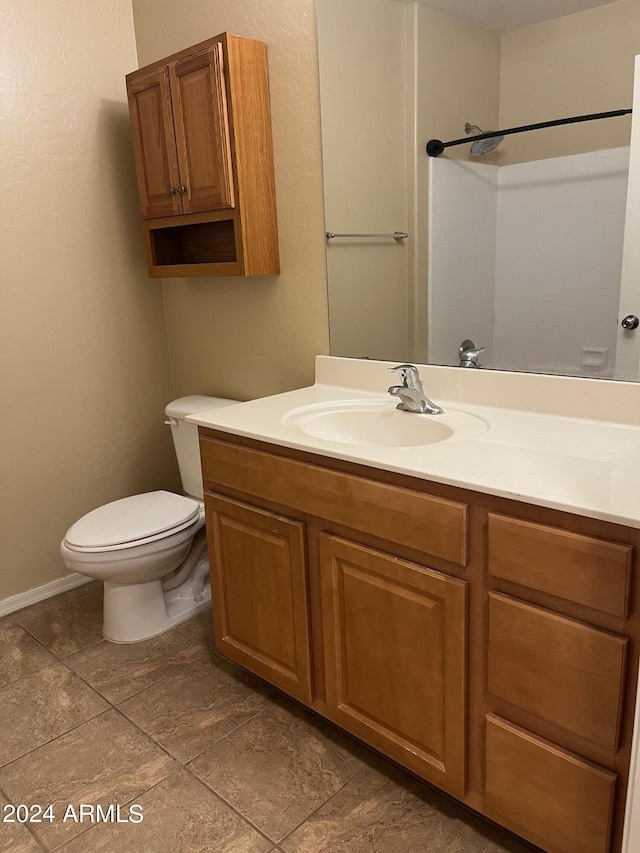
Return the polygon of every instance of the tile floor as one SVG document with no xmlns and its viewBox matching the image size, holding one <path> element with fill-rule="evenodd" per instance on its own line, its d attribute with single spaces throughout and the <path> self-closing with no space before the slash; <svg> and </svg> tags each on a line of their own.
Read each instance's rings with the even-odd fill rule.
<svg viewBox="0 0 640 853">
<path fill-rule="evenodd" d="M 101 586 L 94 582 L 0 619 L 0 808 L 8 803 L 52 805 L 53 819 L 27 825 L 0 822 L 0 853 L 61 850 L 65 853 L 93 853 L 98 851 L 252 853 L 523 853 L 532 850 L 391 765 L 344 734 L 213 653 L 210 614 L 201 614 L 158 638 L 128 646 L 110 644 L 101 638 Z M 79 822 L 79 805 L 120 805 L 120 822 Z M 142 822 L 125 822 L 139 815 L 133 804 L 142 808 Z M 68 803 L 75 807 L 63 822 Z"/>
</svg>

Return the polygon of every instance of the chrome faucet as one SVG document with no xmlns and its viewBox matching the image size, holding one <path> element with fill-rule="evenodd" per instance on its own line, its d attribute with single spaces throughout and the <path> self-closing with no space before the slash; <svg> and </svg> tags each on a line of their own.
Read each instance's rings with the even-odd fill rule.
<svg viewBox="0 0 640 853">
<path fill-rule="evenodd" d="M 387 369 L 391 372 L 397 372 L 403 384 L 388 387 L 388 394 L 399 397 L 401 402 L 397 405 L 397 409 L 409 412 L 433 415 L 442 414 L 444 410 L 435 404 L 425 396 L 418 370 L 414 365 L 404 364 Z"/>
<path fill-rule="evenodd" d="M 459 366 L 466 368 L 475 368 L 479 367 L 478 360 L 480 353 L 484 351 L 486 347 L 481 347 L 477 348 L 472 340 L 465 339 L 459 347 Z"/>
</svg>

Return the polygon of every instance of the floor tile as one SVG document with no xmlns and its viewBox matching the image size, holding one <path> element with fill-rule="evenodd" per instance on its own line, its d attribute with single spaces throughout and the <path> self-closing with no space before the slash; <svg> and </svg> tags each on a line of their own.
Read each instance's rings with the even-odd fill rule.
<svg viewBox="0 0 640 853">
<path fill-rule="evenodd" d="M 200 660 L 208 660 L 209 654 L 205 648 L 174 630 L 148 640 L 131 644 L 116 644 L 105 640 L 66 659 L 66 663 L 109 701 L 115 704 L 121 702 L 166 677 L 178 668 Z"/>
<path fill-rule="evenodd" d="M 102 640 L 102 584 L 94 582 L 71 590 L 18 612 L 18 623 L 23 627 L 56 656 L 63 658 Z"/>
<path fill-rule="evenodd" d="M 497 840 L 486 849 L 485 853 L 537 853 L 543 853 L 540 849 L 531 845 L 524 841 L 516 838 L 506 833 L 501 833 Z"/>
<path fill-rule="evenodd" d="M 312 724 L 310 715 L 296 706 L 272 705 L 191 762 L 189 766 L 215 791 L 276 842 L 341 788 L 361 767 L 360 761 L 324 732 L 323 727 Z"/>
<path fill-rule="evenodd" d="M 9 627 L 19 624 L 18 614 L 24 611 L 16 611 L 9 613 L 4 616 L 0 616 L 0 631 L 4 630 Z"/>
<path fill-rule="evenodd" d="M 17 680 L 50 664 L 55 663 L 57 659 L 42 647 L 34 638 L 18 625 L 0 630 L 0 687 Z"/>
<path fill-rule="evenodd" d="M 483 853 L 498 835 L 496 828 L 453 803 L 433 790 L 394 768 L 383 772 L 373 767 L 368 767 L 359 773 L 333 798 L 280 844 L 285 853 L 427 853 Z"/>
<path fill-rule="evenodd" d="M 39 853 L 42 849 L 26 827 L 18 823 L 6 823 L 0 820 L 0 853 Z M 4 807 L 8 802 L 0 795 L 0 815 L 7 817 Z"/>
<path fill-rule="evenodd" d="M 212 650 L 215 650 L 213 620 L 211 609 L 210 607 L 204 611 L 189 619 L 177 626 L 176 630 L 185 635 L 190 637 L 194 642 L 198 642 Z"/>
<path fill-rule="evenodd" d="M 209 661 L 198 662 L 175 671 L 163 680 L 122 703 L 119 708 L 129 717 L 183 763 L 189 761 L 259 712 L 265 706 L 270 690 L 217 656 Z"/>
<path fill-rule="evenodd" d="M 271 842 L 262 837 L 237 814 L 185 771 L 180 771 L 135 799 L 142 808 L 143 820 L 139 823 L 120 824 L 108 823 L 97 826 L 60 848 L 62 853 L 110 853 L 116 850 L 120 853 L 139 853 L 145 851 L 156 853 L 196 853 L 209 850 L 218 853 L 267 853 L 271 848 Z"/>
<path fill-rule="evenodd" d="M 0 766 L 11 761 L 77 726 L 105 710 L 109 705 L 62 663 L 55 663 L 0 689 L 0 706 L 2 710 L 2 724 L 0 728 Z"/>
<path fill-rule="evenodd" d="M 86 824 L 62 821 L 68 804 L 101 804 L 105 809 L 111 803 L 127 803 L 174 772 L 179 765 L 116 710 L 113 709 L 0 769 L 0 786 L 12 802 L 53 804 L 55 822 L 32 825 L 33 834 L 52 849 L 86 829 Z"/>
<path fill-rule="evenodd" d="M 118 645 L 101 640 L 101 584 L 93 583 L 0 619 L 0 786 L 13 802 L 53 802 L 58 822 L 34 827 L 43 846 L 68 853 L 120 850 L 187 853 L 211 849 L 218 853 L 409 853 L 535 853 L 536 849 L 467 811 L 389 763 L 213 652 L 212 618 L 208 610 L 159 637 L 138 644 Z M 97 826 L 60 821 L 68 803 L 119 804 L 124 815 L 131 802 L 143 804 L 142 824 L 103 823 Z M 35 853 L 43 848 L 25 826 L 0 823 L 0 853 Z M 58 662 L 34 637 L 41 639 L 66 665 Z M 189 766 L 184 769 L 165 750 Z M 121 705 L 111 710 L 105 698 Z M 247 821 L 272 839 L 263 838 Z"/>
</svg>

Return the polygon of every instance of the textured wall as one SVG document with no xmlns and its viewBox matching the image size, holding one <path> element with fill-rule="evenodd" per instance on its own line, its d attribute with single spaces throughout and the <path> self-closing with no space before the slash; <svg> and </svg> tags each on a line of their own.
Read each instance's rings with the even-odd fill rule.
<svg viewBox="0 0 640 853">
<path fill-rule="evenodd" d="M 84 4 L 68 0 L 13 0 L 2 8 L 0 179 L 1 208 L 0 251 L 0 395 L 2 415 L 0 454 L 0 600 L 66 574 L 58 552 L 59 542 L 69 525 L 85 512 L 103 502 L 147 489 L 177 485 L 175 465 L 163 421 L 163 405 L 172 395 L 161 291 L 145 277 L 123 76 L 136 65 L 130 0 Z"/>
<path fill-rule="evenodd" d="M 265 41 L 268 51 L 281 267 L 280 276 L 240 279 L 234 278 L 173 279 L 163 282 L 169 338 L 177 393 L 206 393 L 248 399 L 312 383 L 315 354 L 328 352 L 328 330 L 322 176 L 320 146 L 317 56 L 313 0 L 218 0 L 214 4 L 208 0 L 132 0 L 140 66 L 226 30 Z"/>
</svg>

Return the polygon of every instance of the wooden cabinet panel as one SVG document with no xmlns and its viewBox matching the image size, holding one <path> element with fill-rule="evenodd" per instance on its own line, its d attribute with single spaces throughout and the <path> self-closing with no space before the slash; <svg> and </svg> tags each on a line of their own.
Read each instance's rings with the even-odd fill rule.
<svg viewBox="0 0 640 853">
<path fill-rule="evenodd" d="M 185 190 L 182 196 L 183 212 L 188 213 L 233 207 L 234 201 L 226 91 L 223 70 L 223 45 L 218 43 L 207 51 L 169 66 L 180 177 Z"/>
<path fill-rule="evenodd" d="M 552 853 L 608 853 L 616 775 L 592 764 L 495 716 L 488 716 L 486 720 L 486 802 L 493 819 L 503 820 L 507 826 Z"/>
<path fill-rule="evenodd" d="M 169 76 L 166 68 L 156 70 L 134 80 L 128 87 L 128 97 L 132 128 L 138 185 L 143 217 L 167 216 L 181 212 L 181 200 L 177 189 L 179 182 L 177 157 L 174 134 Z"/>
<path fill-rule="evenodd" d="M 623 696 L 626 655 L 628 640 L 506 596 L 489 593 L 489 608 L 488 688 L 493 694 L 539 717 L 615 752 L 617 747 Z"/>
<path fill-rule="evenodd" d="M 236 164 L 237 197 L 246 201 L 241 207 L 241 235 L 244 263 L 247 274 L 271 274 L 279 272 L 279 261 L 275 190 L 275 178 L 271 129 L 269 88 L 267 82 L 267 62 L 266 47 L 262 42 L 227 38 L 227 61 L 234 71 L 229 80 L 233 114 L 232 122 Z"/>
<path fill-rule="evenodd" d="M 339 472 L 202 436 L 200 443 L 204 480 L 214 488 L 218 486 L 227 487 L 307 513 L 449 561 L 464 567 L 467 559 L 467 505 L 368 479 Z"/>
<path fill-rule="evenodd" d="M 632 546 L 599 539 L 514 518 L 489 513 L 489 571 L 491 575 L 620 617 L 627 616 L 633 550 Z"/>
<path fill-rule="evenodd" d="M 223 33 L 126 75 L 140 196 L 146 224 L 144 229 L 149 277 L 276 275 L 280 272 L 266 49 L 264 42 Z"/>
<path fill-rule="evenodd" d="M 218 496 L 206 495 L 205 500 L 213 602 L 216 647 L 224 654 L 298 699 L 308 702 L 312 699 L 309 625 L 304 533 L 303 524 Z"/>
<path fill-rule="evenodd" d="M 462 798 L 465 792 L 466 612 L 466 583 L 330 535 L 320 536 L 327 704 L 335 721 L 428 780 Z"/>
<path fill-rule="evenodd" d="M 433 489 L 448 500 L 425 492 L 430 484 L 382 477 L 357 465 L 326 467 L 320 457 L 269 451 L 268 447 L 204 429 L 201 433 L 201 456 L 205 483 L 217 646 L 224 654 L 299 699 L 411 771 L 550 853 L 620 853 L 629 767 L 638 652 L 637 590 L 631 600 L 633 551 L 621 527 L 574 519 L 578 533 L 552 527 L 556 513 L 470 492 Z M 305 524 L 241 503 L 246 500 L 289 511 Z M 534 589 L 549 609 L 520 600 L 507 583 L 519 585 L 518 596 Z M 425 560 L 454 575 L 464 575 L 464 581 L 420 565 Z M 476 538 L 469 558 L 467 549 L 468 526 Z M 305 537 L 308 533 L 310 565 L 304 566 Z M 210 494 L 216 490 L 236 495 L 240 500 Z M 502 578 L 509 595 L 494 589 Z M 414 556 L 416 563 L 391 555 Z M 517 518 L 518 513 L 545 524 Z"/>
</svg>

